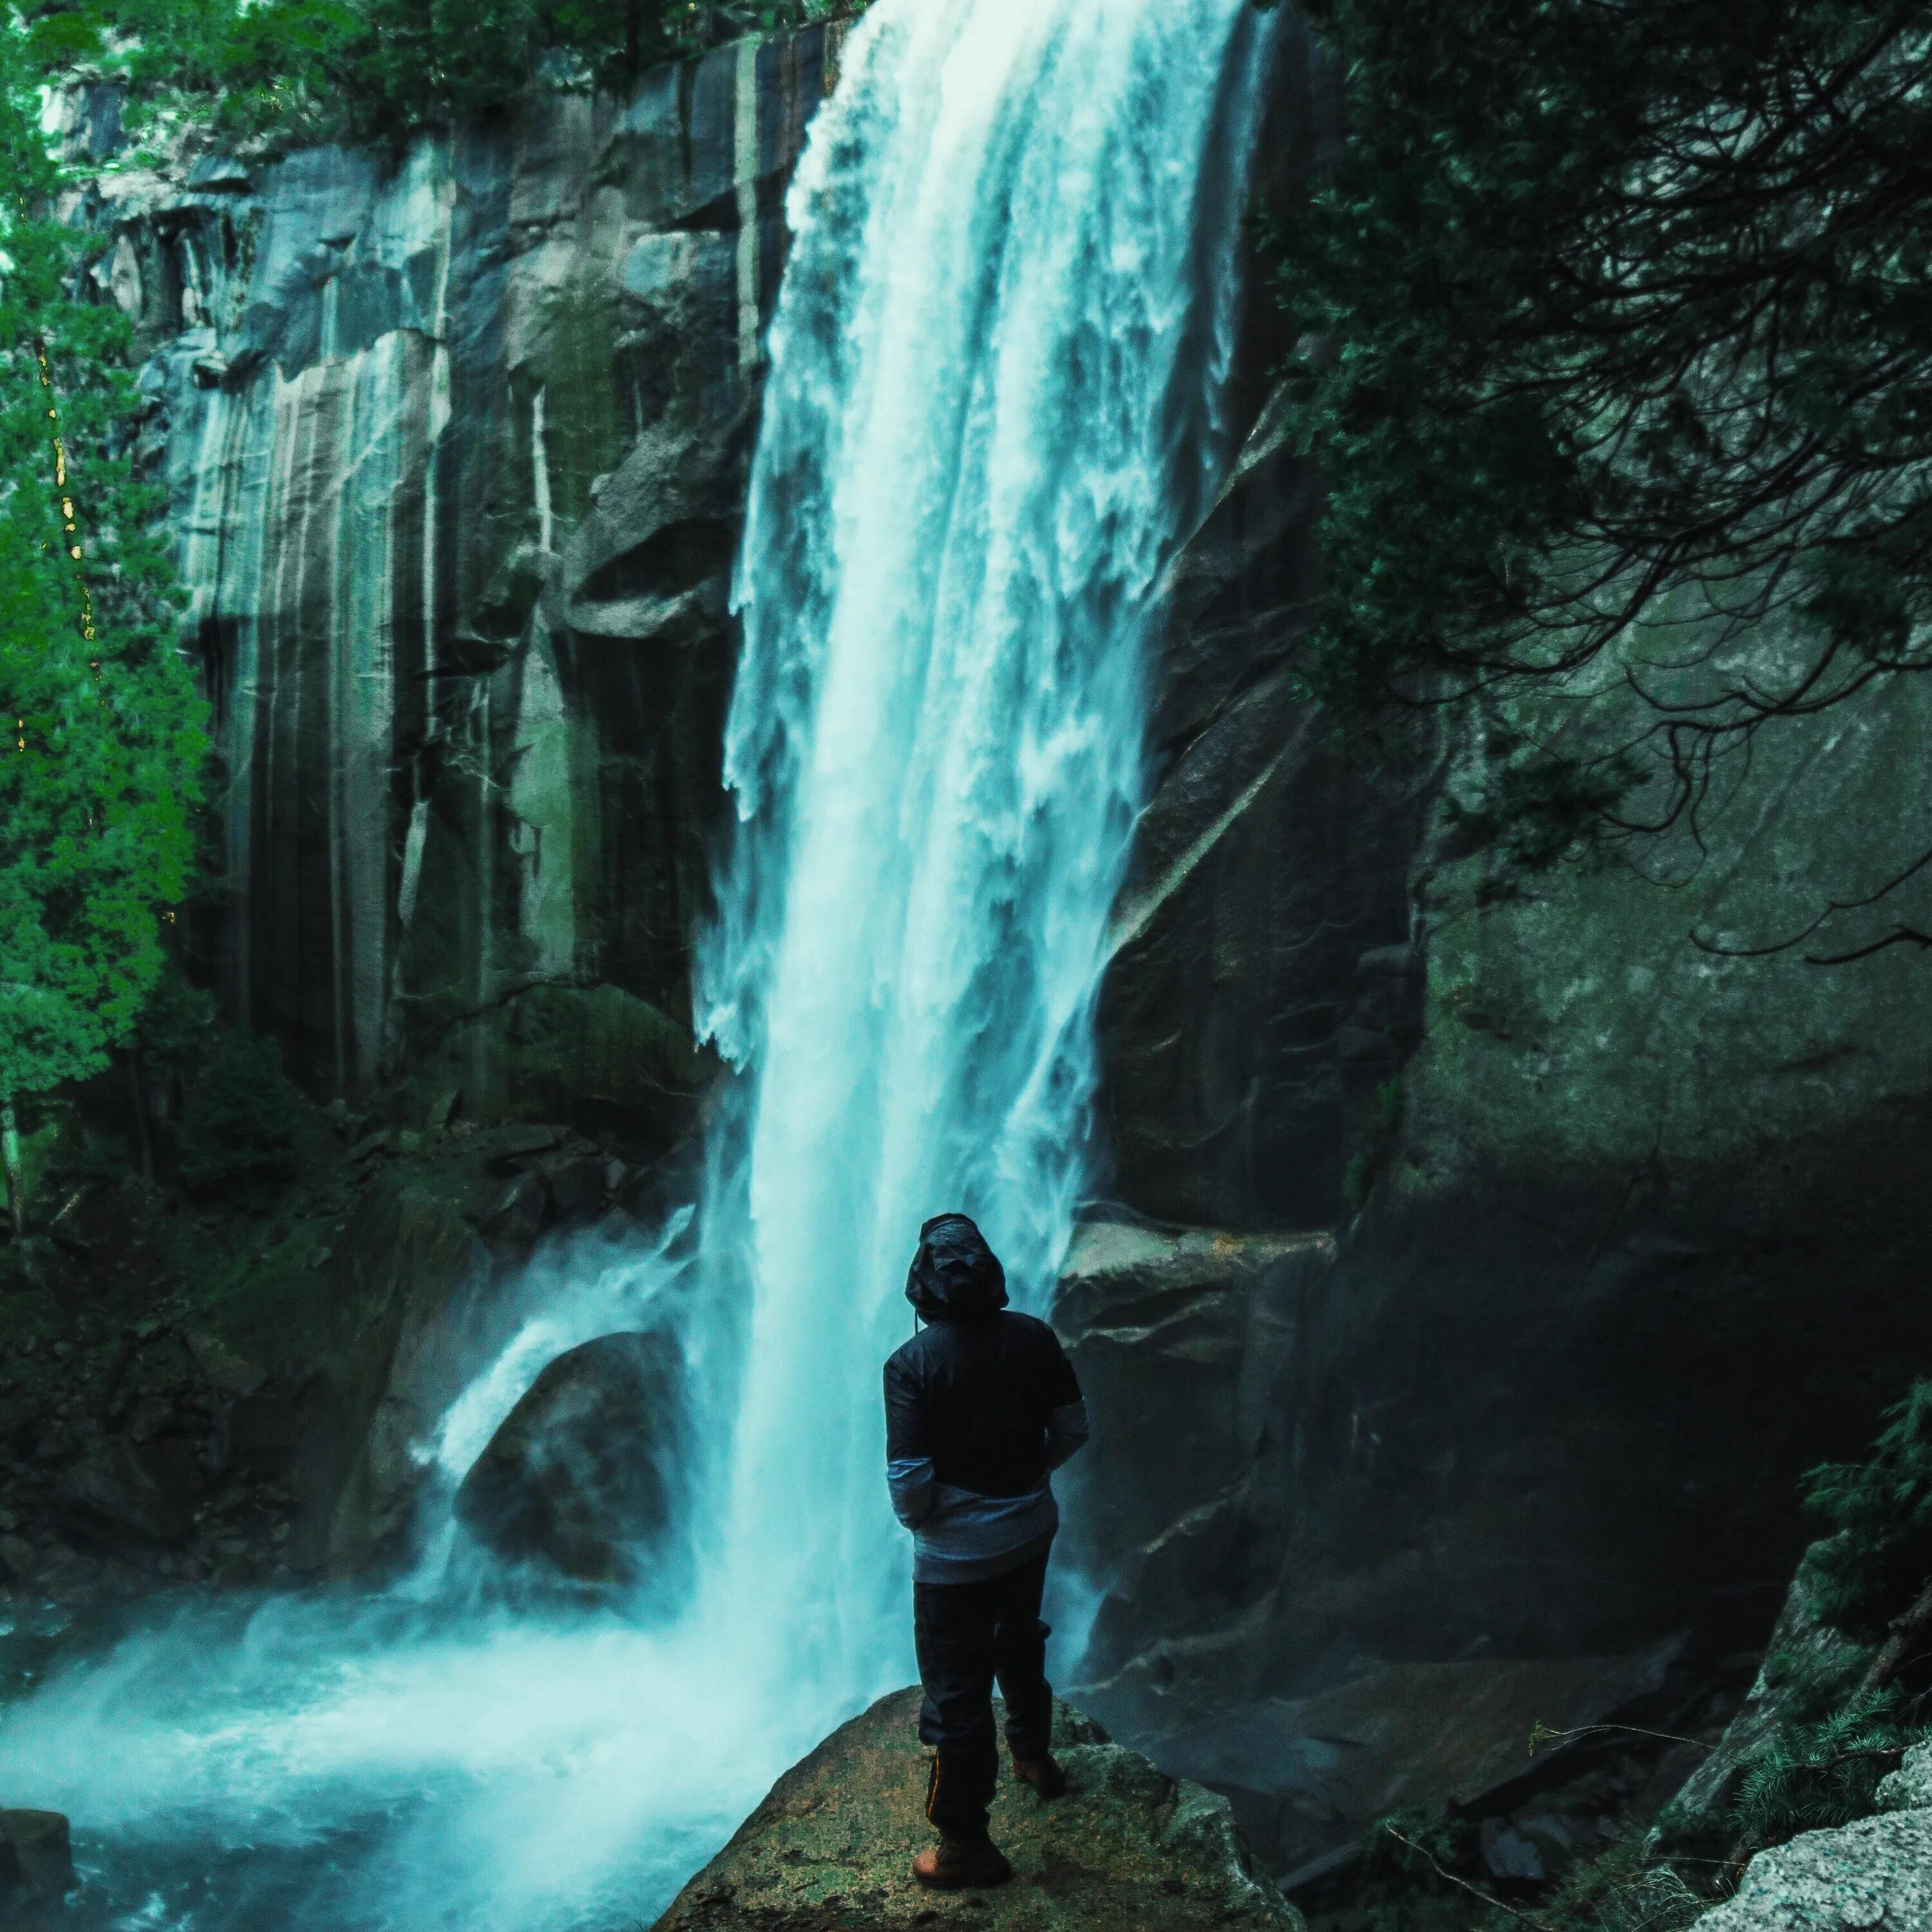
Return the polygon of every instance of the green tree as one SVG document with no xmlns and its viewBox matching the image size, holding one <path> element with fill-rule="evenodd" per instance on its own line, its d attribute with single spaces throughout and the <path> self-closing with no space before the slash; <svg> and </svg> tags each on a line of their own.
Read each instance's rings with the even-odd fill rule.
<svg viewBox="0 0 1932 1932">
<path fill-rule="evenodd" d="M 176 643 L 176 592 L 158 520 L 160 494 L 139 482 L 124 451 L 142 402 L 127 366 L 129 333 L 118 312 L 77 298 L 78 237 L 45 214 L 59 182 L 36 127 L 35 70 L 18 34 L 0 32 L 0 154 L 8 196 L 0 212 L 0 1130 L 15 1228 L 24 1222 L 15 1100 L 97 1072 L 131 1029 L 165 960 L 164 928 L 190 882 L 192 822 L 206 749 L 203 706 Z"/>
<path fill-rule="evenodd" d="M 1618 740 L 1496 746 L 1492 794 L 1472 815 L 1532 868 L 1597 838 L 1694 828 L 1721 759 L 1860 694 L 1877 698 L 1932 665 L 1932 10 L 1909 0 L 1306 0 L 1301 8 L 1340 67 L 1348 128 L 1333 174 L 1271 221 L 1280 298 L 1299 346 L 1288 372 L 1293 434 L 1324 472 L 1324 597 L 1306 662 L 1313 692 L 1354 718 L 1400 706 L 1456 704 L 1623 678 L 1640 722 Z M 1855 952 L 1932 938 L 1902 924 Z"/>
<path fill-rule="evenodd" d="M 41 0 L 25 26 L 29 57 L 48 76 L 79 70 L 124 74 L 132 83 L 137 109 L 169 89 L 201 101 L 225 137 L 286 145 L 322 138 L 398 141 L 422 127 L 466 122 L 503 109 L 530 83 L 548 53 L 599 84 L 620 87 L 650 63 L 700 51 L 724 38 L 856 10 L 862 0 Z"/>
</svg>

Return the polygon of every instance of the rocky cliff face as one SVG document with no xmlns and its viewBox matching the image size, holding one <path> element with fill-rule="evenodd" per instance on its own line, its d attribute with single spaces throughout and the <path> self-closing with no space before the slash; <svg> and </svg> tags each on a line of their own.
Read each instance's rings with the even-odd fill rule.
<svg viewBox="0 0 1932 1932">
<path fill-rule="evenodd" d="M 808 118 L 832 78 L 843 29 L 829 26 L 656 71 L 626 102 L 560 90 L 533 92 L 509 124 L 421 140 L 400 160 L 322 149 L 254 166 L 213 154 L 105 173 L 87 218 L 112 238 L 99 278 L 154 346 L 149 448 L 166 473 L 222 762 L 223 900 L 207 940 L 236 1016 L 278 1036 L 312 1090 L 354 1097 L 400 1082 L 421 1101 L 457 1088 L 470 1112 L 619 1112 L 668 1133 L 700 1082 L 688 1047 L 688 949 L 703 911 L 722 719 L 734 658 L 728 587 L 759 379 L 759 334 L 784 254 L 781 200 Z M 108 104 L 87 101 L 74 139 L 99 148 Z"/>
<path fill-rule="evenodd" d="M 1309 480 L 1274 442 L 1264 413 L 1217 508 L 1178 563 L 1155 730 L 1166 771 L 1144 819 L 1103 1001 L 1114 1214 L 1142 1220 L 1142 1275 L 1168 1282 L 1159 1316 L 1135 1330 L 1136 1421 L 1166 1442 L 1244 1413 L 1242 1455 L 1184 1458 L 1172 1486 L 1142 1484 L 1144 1446 L 1103 1426 L 1086 1480 L 1098 1494 L 1168 1499 L 1094 1559 L 1104 1588 L 1085 1701 L 1172 1766 L 1251 1792 L 1256 1840 L 1291 1867 L 1346 1841 L 1384 1805 L 1479 1791 L 1488 1726 L 1518 1695 L 1595 1715 L 1658 1690 L 1658 1648 L 1676 1634 L 1706 1661 L 1762 1643 L 1803 1540 L 1796 1482 L 1812 1462 L 1856 1454 L 1932 1350 L 1917 1169 L 1932 1108 L 1926 968 L 1906 948 L 1839 969 L 1700 951 L 1691 935 L 1742 946 L 1799 925 L 1826 899 L 1868 891 L 1912 856 L 1910 787 L 1926 722 L 1911 696 L 1768 744 L 1711 800 L 1699 834 L 1628 864 L 1563 868 L 1513 893 L 1459 833 L 1448 805 L 1483 747 L 1480 728 L 1399 740 L 1371 762 L 1295 698 L 1292 676 L 1309 586 Z M 1335 1258 L 1270 1288 L 1250 1262 L 1256 1240 L 1328 1228 Z M 1184 1337 L 1226 1334 L 1219 1310 L 1246 1297 L 1246 1331 L 1210 1393 Z M 1076 1251 L 1060 1318 L 1084 1351 L 1094 1249 Z M 1404 1727 L 1441 1720 L 1441 1754 Z"/>
<path fill-rule="evenodd" d="M 1318 576 L 1309 532 L 1317 480 L 1282 446 L 1264 404 L 1220 502 L 1176 565 L 1153 728 L 1160 781 L 1142 823 L 1102 1000 L 1110 1204 L 1072 1261 L 1059 1316 L 1091 1371 L 1131 1395 L 1102 1424 L 1089 1471 L 1090 1564 L 1102 1585 L 1086 1701 L 1168 1764 L 1246 1792 L 1256 1840 L 1289 1866 L 1347 1840 L 1378 1808 L 1480 1791 L 1492 1745 L 1532 1702 L 1594 1715 L 1659 1693 L 1668 1641 L 1706 1661 L 1762 1643 L 1803 1540 L 1796 1478 L 1813 1462 L 1856 1454 L 1932 1350 L 1932 1316 L 1917 1286 L 1925 1220 L 1914 1174 L 1932 1113 L 1931 979 L 1908 947 L 1840 969 L 1700 951 L 1691 938 L 1748 947 L 1801 926 L 1826 900 L 1869 892 L 1915 855 L 1922 815 L 1910 794 L 1927 722 L 1912 693 L 1767 742 L 1715 788 L 1693 839 L 1508 886 L 1450 811 L 1493 724 L 1574 729 L 1572 718 L 1452 721 L 1368 747 L 1340 738 L 1294 694 L 1295 656 Z M 1136 1317 L 1090 1324 L 1136 1221 Z M 1255 1266 L 1257 1244 L 1328 1230 L 1332 1265 L 1306 1250 L 1289 1276 Z M 1173 1440 L 1227 1442 L 1225 1451 L 1163 1458 Z M 1614 694 L 1595 701 L 1605 731 L 1629 724 Z M 1322 98 L 1319 69 L 1302 67 L 1300 113 Z"/>
</svg>

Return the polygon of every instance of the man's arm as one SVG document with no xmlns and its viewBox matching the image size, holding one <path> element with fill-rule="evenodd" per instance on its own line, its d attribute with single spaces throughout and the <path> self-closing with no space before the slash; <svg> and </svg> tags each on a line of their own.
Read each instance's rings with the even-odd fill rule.
<svg viewBox="0 0 1932 1932">
<path fill-rule="evenodd" d="M 928 1419 L 922 1391 L 915 1378 L 895 1358 L 886 1362 L 884 1375 L 888 1487 L 896 1516 L 905 1528 L 916 1530 L 929 1515 L 934 1504 L 936 1473 L 931 1450 Z"/>
<path fill-rule="evenodd" d="M 1047 1466 L 1049 1472 L 1060 1467 L 1088 1442 L 1090 1430 L 1084 1400 L 1077 1399 L 1052 1411 L 1048 1418 L 1046 1446 Z"/>
<path fill-rule="evenodd" d="M 1052 1337 L 1055 1360 L 1050 1372 L 1050 1393 L 1054 1403 L 1048 1416 L 1046 1448 L 1047 1466 L 1049 1472 L 1065 1463 L 1088 1442 L 1090 1430 L 1084 1403 L 1074 1370 L 1057 1336 Z"/>
</svg>

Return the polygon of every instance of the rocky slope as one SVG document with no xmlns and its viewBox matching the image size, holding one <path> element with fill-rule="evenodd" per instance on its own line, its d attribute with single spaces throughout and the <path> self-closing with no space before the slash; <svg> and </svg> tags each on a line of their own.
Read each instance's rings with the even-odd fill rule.
<svg viewBox="0 0 1932 1932">
<path fill-rule="evenodd" d="M 132 1179 L 80 1197 L 34 1281 L 15 1283 L 0 1312 L 0 1604 L 18 1615 L 174 1586 L 257 1587 L 355 1575 L 406 1555 L 422 1486 L 444 1478 L 420 1454 L 450 1403 L 543 1295 L 547 1276 L 530 1264 L 541 1240 L 556 1263 L 596 1269 L 660 1218 L 656 1178 L 616 1141 L 596 1142 L 560 1124 L 485 1124 L 459 1119 L 430 1130 L 363 1132 L 317 1113 L 303 1122 L 298 1178 L 270 1199 L 203 1211 Z"/>
<path fill-rule="evenodd" d="M 842 1727 L 782 1778 L 721 1853 L 690 1882 L 656 1925 L 664 1932 L 899 1932 L 899 1928 L 959 1923 L 1004 1932 L 1078 1932 L 1102 1926 L 1149 1932 L 1187 1932 L 1210 1926 L 1296 1932 L 1300 1918 L 1251 1867 L 1225 1802 L 1200 1786 L 1170 1778 L 1064 1705 L 1056 1708 L 1054 1744 L 1070 1781 L 1065 1796 L 1044 1805 L 1006 1776 L 993 1812 L 992 1833 L 1016 1868 L 1012 1881 L 994 1890 L 938 1895 L 910 1878 L 910 1859 L 932 1836 L 922 1815 L 928 1761 L 916 1737 L 918 1691 L 895 1693 Z"/>
</svg>

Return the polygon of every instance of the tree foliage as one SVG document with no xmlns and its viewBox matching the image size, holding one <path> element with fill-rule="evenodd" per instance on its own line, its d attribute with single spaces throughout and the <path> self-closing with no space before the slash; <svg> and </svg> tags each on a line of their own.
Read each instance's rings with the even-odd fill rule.
<svg viewBox="0 0 1932 1932">
<path fill-rule="evenodd" d="M 273 1040 L 228 1035 L 191 1089 L 177 1138 L 182 1180 L 193 1191 L 233 1196 L 237 1191 L 270 1189 L 293 1178 L 297 1167 L 296 1132 L 301 1099 L 284 1070 L 278 1046 Z"/>
<path fill-rule="evenodd" d="M 1922 1380 L 1890 1412 L 1870 1460 L 1858 1464 L 1826 1464 L 1808 1473 L 1805 1490 L 1807 1510 L 1831 1534 L 1810 1557 L 1820 1618 L 1859 1639 L 1876 1642 L 1932 1580 L 1932 1380 Z"/>
<path fill-rule="evenodd" d="M 1607 673 L 1642 700 L 1636 737 L 1555 760 L 1522 747 L 1497 763 L 1517 791 L 1486 808 L 1520 832 L 1520 862 L 1546 866 L 1587 836 L 1694 825 L 1720 758 L 1774 719 L 1802 719 L 1932 665 L 1932 9 L 1907 0 L 1307 0 L 1301 8 L 1341 66 L 1349 123 L 1336 170 L 1304 202 L 1270 218 L 1279 292 L 1299 346 L 1287 374 L 1294 434 L 1324 469 L 1326 590 L 1307 674 L 1317 694 L 1356 717 L 1387 705 L 1454 702 Z M 1642 764 L 1660 748 L 1666 788 L 1640 787 Z"/>
<path fill-rule="evenodd" d="M 142 402 L 128 368 L 128 328 L 118 312 L 80 300 L 74 280 L 78 237 L 44 214 L 58 183 L 38 134 L 32 73 L 16 37 L 0 33 L 0 150 L 8 193 L 0 209 L 0 1099 L 93 1073 L 128 1033 L 163 966 L 164 925 L 188 888 L 194 854 L 191 822 L 206 750 L 202 706 L 176 644 L 176 595 L 155 491 L 139 482 L 124 449 Z"/>
<path fill-rule="evenodd" d="M 44 0 L 28 17 L 32 55 L 46 73 L 78 70 L 124 74 L 141 103 L 171 88 L 206 101 L 223 133 L 236 139 L 397 138 L 425 124 L 472 119 L 501 108 L 532 80 L 548 56 L 598 83 L 618 85 L 651 63 L 700 50 L 730 34 L 794 24 L 836 10 L 832 0 Z"/>
<path fill-rule="evenodd" d="M 1902 1700 L 1894 1689 L 1852 1694 L 1844 1703 L 1812 1723 L 1784 1725 L 1750 1760 L 1739 1784 L 1731 1819 L 1739 1852 L 1746 1854 L 1783 1844 L 1805 1832 L 1834 1828 L 1874 1811 L 1879 1784 L 1900 1765 L 1906 1750 L 1924 1733 L 1901 1718 Z"/>
</svg>

